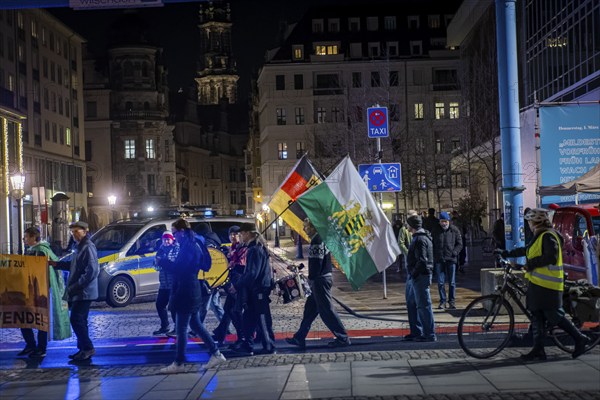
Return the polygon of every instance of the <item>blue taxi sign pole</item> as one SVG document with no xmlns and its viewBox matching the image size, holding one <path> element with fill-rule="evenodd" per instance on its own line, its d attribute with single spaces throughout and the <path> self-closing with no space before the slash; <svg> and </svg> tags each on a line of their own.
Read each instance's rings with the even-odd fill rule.
<svg viewBox="0 0 600 400">
<path fill-rule="evenodd" d="M 377 154 L 377 160 L 380 165 L 382 162 L 381 137 L 388 137 L 389 135 L 387 112 L 388 111 L 386 107 L 380 107 L 377 103 L 376 105 L 367 109 L 368 133 L 368 137 L 372 138 L 376 138 Z M 383 299 L 387 299 L 387 287 L 386 270 L 382 271 L 383 288 L 384 290 Z M 380 206 L 383 210 L 383 194 L 379 192 L 379 200 Z"/>
</svg>

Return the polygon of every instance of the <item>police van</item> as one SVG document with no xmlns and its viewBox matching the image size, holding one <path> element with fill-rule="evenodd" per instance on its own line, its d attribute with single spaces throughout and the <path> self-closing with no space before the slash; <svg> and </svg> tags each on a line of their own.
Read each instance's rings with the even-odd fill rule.
<svg viewBox="0 0 600 400">
<path fill-rule="evenodd" d="M 154 267 L 154 256 L 161 243 L 161 236 L 166 231 L 170 231 L 174 218 L 146 218 L 118 221 L 107 225 L 95 233 L 91 238 L 97 248 L 100 268 L 98 280 L 99 290 L 99 296 L 98 301 L 106 301 L 111 307 L 125 307 L 137 296 L 153 295 L 158 293 L 159 283 L 159 273 Z M 245 222 L 253 222 L 252 219 L 241 217 L 224 217 L 202 218 L 191 217 L 187 219 L 195 233 L 202 234 L 209 232 L 215 232 L 223 245 L 230 244 L 228 231 L 231 225 L 240 225 Z"/>
</svg>

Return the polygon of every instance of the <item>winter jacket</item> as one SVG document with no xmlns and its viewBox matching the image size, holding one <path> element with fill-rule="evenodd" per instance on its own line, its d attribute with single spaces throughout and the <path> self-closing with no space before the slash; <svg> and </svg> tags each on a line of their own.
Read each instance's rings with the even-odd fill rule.
<svg viewBox="0 0 600 400">
<path fill-rule="evenodd" d="M 43 256 L 52 261 L 57 261 L 58 258 L 51 249 L 49 243 L 44 241 L 41 241 L 36 244 L 32 246 L 27 249 L 26 254 L 27 255 Z"/>
<path fill-rule="evenodd" d="M 97 252 L 96 248 L 89 236 L 85 236 L 78 244 L 74 252 L 71 256 L 71 261 L 61 261 L 57 262 L 56 268 L 64 270 L 69 270 L 69 276 L 64 299 L 70 302 L 77 301 L 96 300 L 98 297 L 98 284 L 99 266 Z"/>
<path fill-rule="evenodd" d="M 330 251 L 322 240 L 319 234 L 317 232 L 311 239 L 308 252 L 308 267 L 309 271 L 308 276 L 308 280 L 314 280 L 322 276 L 332 273 L 332 264 Z"/>
<path fill-rule="evenodd" d="M 194 239 L 186 236 L 179 242 L 179 251 L 174 261 L 170 261 L 168 257 L 161 261 L 161 268 L 173 274 L 173 283 L 169 302 L 174 312 L 191 313 L 198 312 L 202 301 L 202 290 L 201 283 L 198 279 L 198 274 L 200 270 L 202 251 Z"/>
<path fill-rule="evenodd" d="M 272 287 L 273 279 L 269 259 L 269 253 L 265 246 L 256 240 L 256 239 L 247 244 L 246 262 L 246 266 L 242 275 L 235 286 L 236 291 L 240 291 L 242 289 L 246 289 L 249 293 L 251 292 L 256 293 L 261 292 Z"/>
<path fill-rule="evenodd" d="M 398 244 L 403 255 L 406 256 L 408 253 L 408 249 L 412 240 L 412 236 L 409 230 L 404 226 L 399 230 L 398 235 Z"/>
<path fill-rule="evenodd" d="M 157 251 L 155 258 L 155 267 L 159 272 L 159 289 L 165 290 L 166 289 L 171 290 L 173 285 L 173 280 L 174 280 L 172 272 L 162 267 L 165 260 L 175 261 L 179 251 L 179 243 L 175 243 L 169 246 L 161 245 Z"/>
<path fill-rule="evenodd" d="M 445 262 L 451 262 L 457 264 L 458 256 L 463 247 L 462 236 L 458 228 L 453 225 L 449 225 L 447 229 L 443 229 L 439 224 L 433 228 L 432 236 L 434 248 L 434 260 L 436 263 Z"/>
<path fill-rule="evenodd" d="M 422 228 L 413 234 L 413 239 L 409 247 L 407 259 L 407 266 L 408 272 L 414 279 L 421 275 L 428 275 L 432 274 L 433 268 L 433 245 L 430 233 Z"/>
</svg>

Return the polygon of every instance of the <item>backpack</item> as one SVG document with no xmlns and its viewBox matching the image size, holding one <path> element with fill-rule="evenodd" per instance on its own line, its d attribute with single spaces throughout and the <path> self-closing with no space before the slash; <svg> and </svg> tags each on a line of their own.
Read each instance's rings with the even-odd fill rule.
<svg viewBox="0 0 600 400">
<path fill-rule="evenodd" d="M 212 259 L 205 243 L 204 236 L 195 234 L 196 242 L 197 247 L 200 254 L 200 269 L 206 272 L 210 270 L 212 265 Z"/>
</svg>

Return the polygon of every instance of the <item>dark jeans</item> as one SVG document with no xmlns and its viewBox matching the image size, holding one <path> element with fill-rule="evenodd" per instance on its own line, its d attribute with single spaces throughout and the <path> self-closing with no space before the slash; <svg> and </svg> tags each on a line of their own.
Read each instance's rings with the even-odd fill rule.
<svg viewBox="0 0 600 400">
<path fill-rule="evenodd" d="M 36 343 L 34 334 L 33 329 L 29 328 L 22 328 L 21 331 L 23 337 L 26 343 L 26 347 L 31 348 L 36 348 L 39 350 L 46 350 L 48 341 L 48 332 L 40 330 L 38 330 L 37 339 L 37 346 Z"/>
<path fill-rule="evenodd" d="M 222 341 L 225 339 L 230 323 L 232 323 L 236 331 L 239 340 L 243 337 L 242 329 L 242 312 L 240 307 L 236 307 L 237 298 L 237 294 L 228 294 L 224 306 L 224 315 L 219 324 L 213 332 L 218 341 Z"/>
<path fill-rule="evenodd" d="M 170 326 L 169 321 L 167 308 L 171 291 L 170 289 L 159 289 L 158 294 L 156 300 L 156 307 L 159 317 L 161 321 L 161 329 L 166 329 Z M 171 310 L 171 317 L 175 325 L 175 313 Z"/>
<path fill-rule="evenodd" d="M 331 294 L 331 290 L 333 281 L 330 275 L 325 277 L 320 277 L 311 282 L 312 293 L 307 299 L 305 303 L 302 321 L 298 330 L 293 336 L 300 340 L 304 341 L 314 320 L 319 315 L 326 326 L 340 341 L 348 341 L 348 336 L 345 328 L 334 308 Z"/>
<path fill-rule="evenodd" d="M 176 357 L 175 361 L 179 364 L 185 362 L 185 350 L 187 345 L 188 331 L 188 326 L 199 336 L 207 347 L 211 355 L 218 352 L 218 349 L 211 336 L 201 321 L 198 312 L 176 312 L 176 331 L 177 335 L 176 346 Z"/>
<path fill-rule="evenodd" d="M 410 330 L 410 334 L 414 336 L 422 336 L 428 339 L 435 338 L 435 326 L 430 293 L 430 288 L 432 275 L 423 275 L 413 278 L 408 274 L 406 285 L 406 303 L 409 321 Z"/>
<path fill-rule="evenodd" d="M 452 262 L 437 262 L 435 266 L 437 277 L 438 288 L 440 299 L 440 303 L 446 303 L 446 298 L 445 283 L 448 282 L 449 288 L 448 301 L 451 305 L 455 305 L 456 277 L 456 264 Z"/>
<path fill-rule="evenodd" d="M 89 336 L 88 325 L 88 318 L 91 300 L 83 300 L 81 301 L 74 301 L 69 304 L 71 311 L 70 318 L 70 322 L 74 332 L 77 337 L 77 348 L 80 350 L 87 351 L 93 349 L 94 347 Z"/>
<path fill-rule="evenodd" d="M 272 328 L 272 319 L 270 309 L 270 287 L 257 292 L 248 293 L 247 298 L 247 309 L 243 312 L 244 340 L 252 347 L 254 334 L 257 331 L 257 340 L 261 341 L 262 345 L 265 350 L 270 350 L 274 348 L 274 334 Z"/>
</svg>

